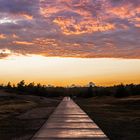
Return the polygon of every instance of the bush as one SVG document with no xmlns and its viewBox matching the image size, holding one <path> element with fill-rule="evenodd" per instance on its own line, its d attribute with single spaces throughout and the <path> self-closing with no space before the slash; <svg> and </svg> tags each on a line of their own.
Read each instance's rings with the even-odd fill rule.
<svg viewBox="0 0 140 140">
<path fill-rule="evenodd" d="M 122 84 L 120 85 L 118 85 L 116 89 L 115 97 L 120 98 L 125 97 L 129 95 L 127 91 L 125 86 Z"/>
</svg>

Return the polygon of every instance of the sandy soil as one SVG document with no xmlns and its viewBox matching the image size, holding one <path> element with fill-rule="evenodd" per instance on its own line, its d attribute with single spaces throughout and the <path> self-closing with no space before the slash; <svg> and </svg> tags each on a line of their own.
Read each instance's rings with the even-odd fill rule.
<svg viewBox="0 0 140 140">
<path fill-rule="evenodd" d="M 0 139 L 3 140 L 29 140 L 34 134 L 42 125 L 45 122 L 61 100 L 59 99 L 52 99 L 41 97 L 34 96 L 28 95 L 19 95 L 12 93 L 10 94 L 3 91 L 0 91 Z"/>
<path fill-rule="evenodd" d="M 101 128 L 108 136 L 111 140 L 140 140 L 140 96 L 135 96 L 126 98 L 118 99 L 117 99 L 113 97 L 96 97 L 89 99 L 77 99 L 76 102 L 80 105 L 82 109 L 86 111 L 89 115 Z"/>
</svg>

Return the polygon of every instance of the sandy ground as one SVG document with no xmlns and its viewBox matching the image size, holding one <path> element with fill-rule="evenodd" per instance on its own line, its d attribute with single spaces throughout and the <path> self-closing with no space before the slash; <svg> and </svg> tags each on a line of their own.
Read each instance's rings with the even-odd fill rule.
<svg viewBox="0 0 140 140">
<path fill-rule="evenodd" d="M 89 99 L 77 99 L 76 101 L 81 107 L 84 111 L 88 113 L 91 118 L 97 123 L 108 136 L 111 140 L 140 140 L 140 96 L 135 96 L 131 97 L 119 99 L 117 99 L 113 97 L 96 97 Z"/>
<path fill-rule="evenodd" d="M 61 100 L 59 99 L 52 99 L 34 96 L 28 95 L 19 95 L 12 93 L 10 94 L 0 90 L 0 140 L 29 140 L 37 131 L 48 118 L 54 110 Z M 80 105 L 83 110 L 89 114 L 89 115 L 100 127 L 108 136 L 112 140 L 140 140 L 140 96 L 135 96 L 131 97 L 118 99 L 111 97 L 102 97 L 86 99 L 76 99 L 76 102 Z"/>
<path fill-rule="evenodd" d="M 3 140 L 29 140 L 34 134 L 42 125 L 48 118 L 50 115 L 54 110 L 61 100 L 59 99 L 52 99 L 41 97 L 34 96 L 28 95 L 19 95 L 12 93 L 7 93 L 3 91 L 0 91 L 0 139 Z"/>
</svg>

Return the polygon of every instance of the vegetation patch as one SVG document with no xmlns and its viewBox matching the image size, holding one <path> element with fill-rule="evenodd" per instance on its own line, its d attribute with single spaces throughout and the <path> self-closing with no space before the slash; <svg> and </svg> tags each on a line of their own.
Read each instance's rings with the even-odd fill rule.
<svg viewBox="0 0 140 140">
<path fill-rule="evenodd" d="M 51 99 L 43 97 L 27 95 L 20 95 L 13 93 L 9 94 L 5 94 L 5 96 L 2 96 L 1 95 L 3 95 L 3 91 L 0 91 L 0 133 L 0 139 L 5 140 L 14 140 L 18 139 L 27 140 L 31 139 L 31 138 L 38 130 L 48 118 L 53 111 L 61 100 L 62 99 Z"/>
<path fill-rule="evenodd" d="M 96 97 L 85 99 L 77 99 L 76 101 L 79 105 L 100 127 L 108 136 L 111 140 L 139 140 L 140 138 L 140 110 L 140 96 L 131 96 L 124 99 L 119 99 L 112 97 L 106 97 L 102 98 L 100 97 Z"/>
</svg>

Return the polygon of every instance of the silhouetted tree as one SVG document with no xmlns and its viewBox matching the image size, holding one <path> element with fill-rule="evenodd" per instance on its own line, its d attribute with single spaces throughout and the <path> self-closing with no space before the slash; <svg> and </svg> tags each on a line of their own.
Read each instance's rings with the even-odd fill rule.
<svg viewBox="0 0 140 140">
<path fill-rule="evenodd" d="M 122 85 L 107 87 L 103 87 L 95 86 L 95 84 L 91 82 L 90 81 L 88 88 L 87 86 L 83 87 L 73 85 L 70 87 L 63 88 L 65 87 L 63 87 L 47 86 L 39 84 L 36 85 L 34 82 L 27 84 L 26 85 L 24 80 L 22 80 L 17 85 L 13 85 L 13 87 L 10 82 L 6 85 L 1 85 L 0 88 L 3 89 L 7 90 L 8 92 L 12 92 L 26 94 L 30 94 L 39 96 L 52 97 L 64 97 L 62 96 L 78 97 L 89 98 L 95 96 L 114 96 L 119 98 L 121 97 L 125 97 L 129 95 L 140 95 L 140 85 L 136 85 L 132 84 L 126 85 L 120 84 Z"/>
<path fill-rule="evenodd" d="M 12 87 L 10 82 L 8 82 L 7 87 L 7 89 L 11 89 Z"/>
<path fill-rule="evenodd" d="M 17 85 L 17 89 L 20 91 L 25 91 L 25 81 L 24 80 L 20 81 Z"/>
<path fill-rule="evenodd" d="M 7 90 L 5 91 L 11 92 L 12 90 L 12 86 L 10 82 L 9 81 L 5 88 Z"/>
<path fill-rule="evenodd" d="M 93 86 L 94 86 L 93 82 L 90 82 L 89 85 L 86 96 L 88 98 L 93 97 Z"/>
<path fill-rule="evenodd" d="M 36 91 L 34 82 L 31 82 L 33 83 L 29 83 L 28 86 L 27 84 L 25 89 L 26 91 L 27 92 L 32 94 L 35 93 L 35 89 Z"/>
<path fill-rule="evenodd" d="M 3 89 L 4 87 L 4 85 L 2 84 L 0 84 L 0 89 Z"/>
<path fill-rule="evenodd" d="M 116 90 L 115 97 L 119 98 L 128 96 L 128 93 L 125 86 L 122 84 L 120 85 L 118 85 Z"/>
</svg>

